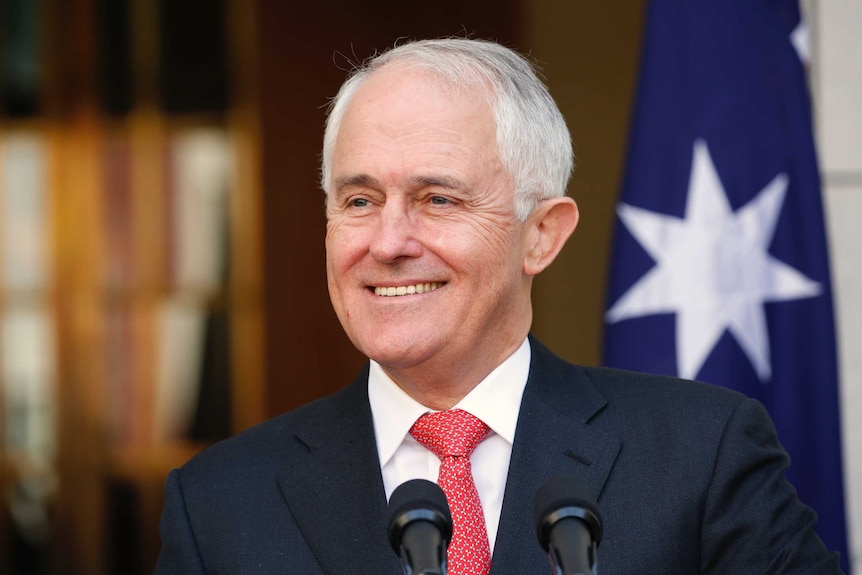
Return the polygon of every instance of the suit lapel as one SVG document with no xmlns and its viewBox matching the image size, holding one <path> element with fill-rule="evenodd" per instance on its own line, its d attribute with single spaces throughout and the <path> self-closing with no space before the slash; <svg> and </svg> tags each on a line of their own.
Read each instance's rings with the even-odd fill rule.
<svg viewBox="0 0 862 575">
<path fill-rule="evenodd" d="M 548 558 L 537 542 L 533 516 L 533 499 L 538 488 L 547 478 L 559 475 L 574 475 L 589 485 L 598 498 L 620 450 L 620 439 L 592 429 L 587 425 L 590 419 L 606 405 L 606 400 L 579 369 L 555 357 L 535 339 L 531 338 L 532 358 L 530 372 L 520 411 L 490 575 L 516 575 L 548 571 Z"/>
<path fill-rule="evenodd" d="M 311 417 L 295 436 L 305 454 L 300 458 L 293 458 L 291 467 L 283 469 L 279 475 L 279 485 L 298 526 L 326 573 L 333 575 L 348 573 L 401 575 L 401 568 L 388 542 L 385 523 L 386 501 L 379 465 L 371 413 L 367 397 L 367 370 L 350 387 L 328 401 L 325 409 Z"/>
</svg>

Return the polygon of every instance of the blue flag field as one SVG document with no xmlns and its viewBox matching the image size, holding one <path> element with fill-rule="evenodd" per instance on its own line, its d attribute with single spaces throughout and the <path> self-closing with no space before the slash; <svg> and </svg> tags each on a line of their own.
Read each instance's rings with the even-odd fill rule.
<svg viewBox="0 0 862 575">
<path fill-rule="evenodd" d="M 819 514 L 817 530 L 829 549 L 841 552 L 843 569 L 849 573 L 842 474 L 836 346 L 829 263 L 804 57 L 804 36 L 797 0 L 653 0 L 649 5 L 638 91 L 612 254 L 604 351 L 606 365 L 696 379 L 733 388 L 764 403 L 792 460 L 787 475 L 803 500 Z"/>
</svg>

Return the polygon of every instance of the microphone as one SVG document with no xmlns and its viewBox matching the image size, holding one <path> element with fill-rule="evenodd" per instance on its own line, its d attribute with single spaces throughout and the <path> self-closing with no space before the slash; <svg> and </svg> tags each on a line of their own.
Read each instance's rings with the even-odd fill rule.
<svg viewBox="0 0 862 575">
<path fill-rule="evenodd" d="M 415 479 L 406 482 L 397 487 L 390 498 L 388 516 L 389 539 L 393 549 L 400 558 L 405 575 L 447 575 L 447 547 L 451 539 L 452 531 L 452 522 L 450 510 L 444 493 L 437 484 L 421 479 Z"/>
<path fill-rule="evenodd" d="M 590 488 L 575 476 L 560 476 L 546 480 L 537 492 L 534 501 L 534 515 L 537 535 L 540 545 L 548 554 L 554 575 L 596 575 L 596 549 L 602 537 L 603 532 L 601 516 Z"/>
</svg>

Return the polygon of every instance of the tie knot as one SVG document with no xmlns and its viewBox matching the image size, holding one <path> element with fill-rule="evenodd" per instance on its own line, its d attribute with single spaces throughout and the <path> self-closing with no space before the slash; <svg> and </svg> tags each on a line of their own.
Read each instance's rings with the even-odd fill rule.
<svg viewBox="0 0 862 575">
<path fill-rule="evenodd" d="M 426 414 L 419 418 L 410 430 L 410 434 L 421 444 L 441 459 L 452 456 L 469 457 L 475 448 L 488 434 L 490 430 L 488 426 L 478 418 L 467 412 L 459 409 Z"/>
</svg>

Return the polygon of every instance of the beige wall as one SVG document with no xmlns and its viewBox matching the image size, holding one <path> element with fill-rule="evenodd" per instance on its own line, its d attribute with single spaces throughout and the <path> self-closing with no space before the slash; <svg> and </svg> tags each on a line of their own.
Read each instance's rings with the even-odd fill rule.
<svg viewBox="0 0 862 575">
<path fill-rule="evenodd" d="M 816 132 L 827 213 L 838 328 L 842 403 L 843 446 L 850 526 L 851 559 L 855 573 L 862 573 L 862 416 L 862 281 L 862 167 L 862 41 L 858 32 L 862 26 L 862 3 L 857 0 L 818 0 L 804 3 L 811 27 L 812 45 L 811 81 L 814 98 Z"/>
</svg>

